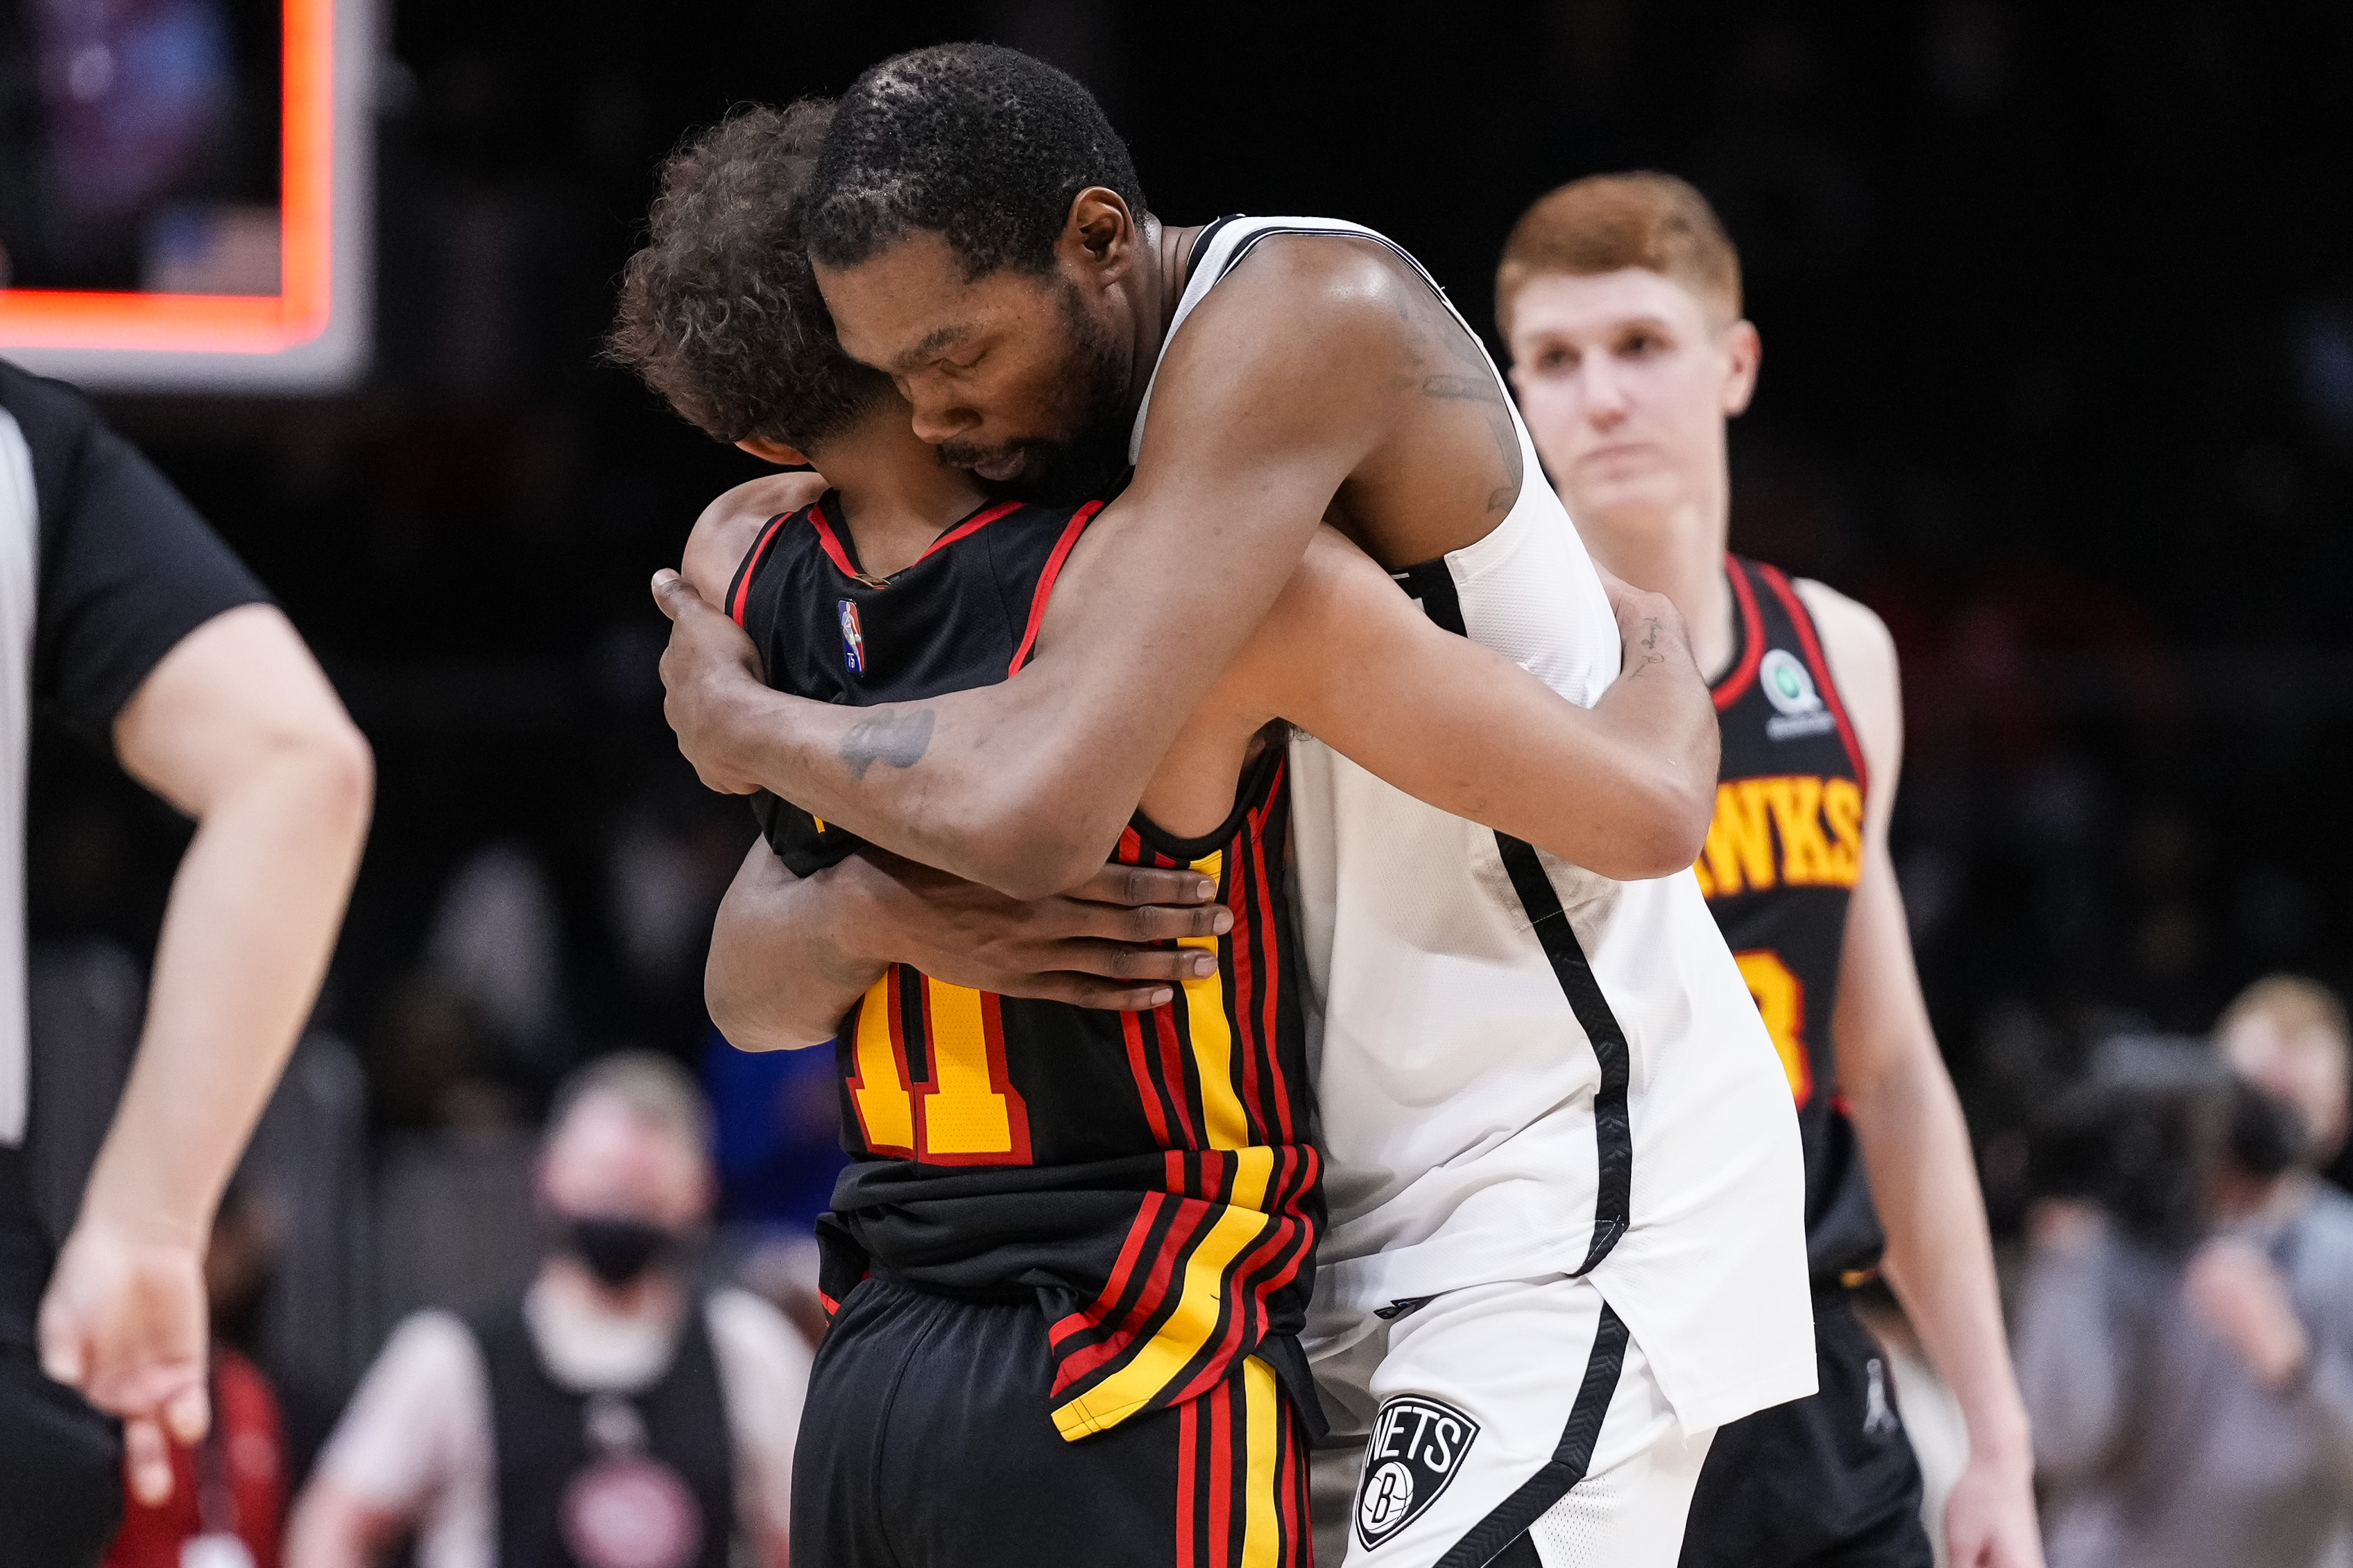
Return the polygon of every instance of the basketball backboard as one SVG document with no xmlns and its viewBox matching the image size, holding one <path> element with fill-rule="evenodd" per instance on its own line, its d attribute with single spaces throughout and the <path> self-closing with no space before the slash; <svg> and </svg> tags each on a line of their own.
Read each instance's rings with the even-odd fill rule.
<svg viewBox="0 0 2353 1568">
<path fill-rule="evenodd" d="M 124 390 L 324 391 L 351 382 L 365 368 L 371 316 L 372 77 L 377 45 L 374 0 L 17 0 L 18 41 L 32 65 L 32 113 L 12 117 L 0 140 L 0 356 L 89 386 Z"/>
</svg>

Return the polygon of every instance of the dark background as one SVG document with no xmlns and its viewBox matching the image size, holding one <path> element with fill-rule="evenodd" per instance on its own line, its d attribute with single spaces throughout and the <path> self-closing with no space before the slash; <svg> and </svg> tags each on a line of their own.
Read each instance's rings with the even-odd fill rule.
<svg viewBox="0 0 2353 1568">
<path fill-rule="evenodd" d="M 1528 200 L 1580 174 L 1649 165 L 1690 176 L 1718 204 L 1741 250 L 1767 353 L 1760 396 L 1734 431 L 1735 545 L 1861 595 L 1890 621 L 1904 654 L 1910 731 L 1896 847 L 1931 1004 L 1976 1125 L 1998 1223 L 2010 1222 L 2022 1170 L 2020 1117 L 2093 1033 L 2127 1020 L 2199 1030 L 2239 984 L 2280 966 L 2348 981 L 2346 767 L 2353 723 L 2347 511 L 2353 475 L 2353 8 L 2322 4 L 1700 4 L 997 5 L 409 0 L 393 13 L 381 95 L 379 352 L 363 388 L 322 400 L 112 399 L 109 406 L 283 598 L 378 749 L 378 821 L 321 1021 L 358 1046 L 382 1129 L 528 1118 L 565 1064 L 618 1043 L 702 1050 L 699 977 L 709 912 L 751 833 L 742 805 L 704 795 L 669 743 L 653 667 L 665 630 L 645 591 L 708 497 L 758 468 L 704 438 L 596 356 L 617 270 L 638 237 L 656 163 L 682 133 L 740 103 L 835 90 L 892 49 L 975 36 L 1031 47 L 1092 85 L 1132 142 L 1155 210 L 1176 224 L 1238 210 L 1339 215 L 1379 226 L 1419 255 L 1482 326 L 1500 240 Z M 87 751 L 51 732 L 37 763 L 35 926 L 46 940 L 150 943 L 179 827 Z"/>
</svg>

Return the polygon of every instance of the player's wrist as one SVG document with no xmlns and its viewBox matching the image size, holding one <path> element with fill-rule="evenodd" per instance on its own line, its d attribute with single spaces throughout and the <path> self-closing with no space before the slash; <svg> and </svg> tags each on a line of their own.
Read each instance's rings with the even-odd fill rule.
<svg viewBox="0 0 2353 1568">
<path fill-rule="evenodd" d="M 827 887 L 827 926 L 844 963 L 878 971 L 906 957 L 913 949 L 907 917 L 920 910 L 913 892 L 875 850 L 851 855 L 818 874 Z"/>
<path fill-rule="evenodd" d="M 775 693 L 755 679 L 739 665 L 730 664 L 712 672 L 706 684 L 702 707 L 706 719 L 702 727 L 702 753 L 730 773 L 745 780 L 763 781 L 772 773 L 765 765 L 767 749 L 773 745 L 787 721 Z"/>
<path fill-rule="evenodd" d="M 77 1239 L 106 1243 L 140 1251 L 180 1251 L 200 1254 L 209 1228 L 209 1215 L 196 1212 L 185 1192 L 169 1194 L 144 1189 L 148 1184 L 125 1182 L 103 1183 L 94 1177 L 68 1240 L 69 1247 Z"/>
<path fill-rule="evenodd" d="M 1969 1465 L 1988 1471 L 2031 1482 L 2034 1466 L 2031 1428 L 2021 1412 L 2010 1418 L 1968 1422 Z"/>
</svg>

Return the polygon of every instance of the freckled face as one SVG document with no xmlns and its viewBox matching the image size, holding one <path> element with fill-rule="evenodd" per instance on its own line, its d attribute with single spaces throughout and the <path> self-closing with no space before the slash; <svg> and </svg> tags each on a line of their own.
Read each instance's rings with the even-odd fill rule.
<svg viewBox="0 0 2353 1568">
<path fill-rule="evenodd" d="M 1670 510 L 1715 470 L 1722 449 L 1724 419 L 1745 407 L 1753 380 L 1753 360 L 1744 368 L 1734 353 L 1733 335 L 1749 329 L 1712 321 L 1707 306 L 1680 283 L 1643 268 L 1595 275 L 1547 275 L 1530 280 L 1513 297 L 1509 342 L 1514 385 L 1533 439 L 1574 516 L 1599 515 L 1629 508 Z"/>
</svg>

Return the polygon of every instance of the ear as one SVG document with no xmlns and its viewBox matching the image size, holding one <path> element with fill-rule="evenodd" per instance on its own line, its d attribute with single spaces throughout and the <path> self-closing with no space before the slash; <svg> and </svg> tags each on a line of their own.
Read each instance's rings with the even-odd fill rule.
<svg viewBox="0 0 2353 1568">
<path fill-rule="evenodd" d="M 1058 248 L 1065 263 L 1106 283 L 1124 274 L 1135 256 L 1139 237 L 1137 221 L 1123 198 L 1106 187 L 1091 186 L 1076 194 Z"/>
<path fill-rule="evenodd" d="M 769 438 L 755 436 L 745 437 L 733 443 L 738 448 L 764 460 L 786 468 L 814 468 L 812 460 L 798 448 Z"/>
<path fill-rule="evenodd" d="M 1736 416 L 1745 411 L 1753 396 L 1761 361 L 1761 338 L 1754 325 L 1743 319 L 1726 329 L 1725 342 L 1727 364 L 1721 405 L 1725 417 Z"/>
</svg>

